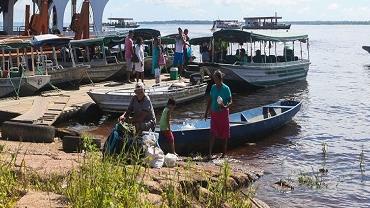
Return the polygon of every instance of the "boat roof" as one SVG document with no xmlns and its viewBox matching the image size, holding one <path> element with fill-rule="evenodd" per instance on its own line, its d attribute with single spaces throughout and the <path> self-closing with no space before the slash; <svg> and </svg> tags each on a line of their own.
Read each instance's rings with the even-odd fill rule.
<svg viewBox="0 0 370 208">
<path fill-rule="evenodd" d="M 141 37 L 145 40 L 150 40 L 154 38 L 155 37 L 160 37 L 161 35 L 160 31 L 153 29 L 141 28 L 143 29 L 137 29 L 133 30 L 134 34 L 134 37 Z"/>
<path fill-rule="evenodd" d="M 29 40 L 17 39 L 2 39 L 4 40 L 0 40 L 0 49 L 9 50 L 21 49 L 28 48 L 32 47 L 32 45 L 30 41 Z"/>
<path fill-rule="evenodd" d="M 208 36 L 206 37 L 202 37 L 194 38 L 190 39 L 189 43 L 192 45 L 201 45 L 206 42 L 207 43 L 209 43 L 211 41 L 212 37 L 213 36 Z"/>
<path fill-rule="evenodd" d="M 282 19 L 282 17 L 272 16 L 268 16 L 266 17 L 245 17 L 244 20 L 258 20 L 263 19 L 261 20 L 268 19 L 277 19 L 275 20 L 280 19 Z"/>
<path fill-rule="evenodd" d="M 237 20 L 216 20 L 213 22 L 240 22 Z"/>
<path fill-rule="evenodd" d="M 221 30 L 214 33 L 213 32 L 213 37 L 216 39 L 234 43 L 240 43 L 260 41 L 284 42 L 299 41 L 304 42 L 308 39 L 308 35 L 293 35 L 289 36 L 285 33 L 278 34 L 274 34 L 274 36 L 261 34 L 250 32 L 239 30 Z"/>
<path fill-rule="evenodd" d="M 55 46 L 55 47 L 68 45 L 72 39 L 67 37 L 62 37 L 55 35 L 49 34 L 45 34 L 43 35 L 38 35 L 33 37 L 31 41 L 32 45 L 35 47 L 51 46 Z"/>
<path fill-rule="evenodd" d="M 72 47 L 81 47 L 90 46 L 103 45 L 101 44 L 108 45 L 117 45 L 121 43 L 123 43 L 124 39 L 126 36 L 126 34 L 115 34 L 117 35 L 112 35 L 100 37 L 93 38 L 87 39 L 77 40 L 73 40 L 70 42 Z"/>
<path fill-rule="evenodd" d="M 133 18 L 108 18 L 108 20 L 133 20 Z"/>
</svg>

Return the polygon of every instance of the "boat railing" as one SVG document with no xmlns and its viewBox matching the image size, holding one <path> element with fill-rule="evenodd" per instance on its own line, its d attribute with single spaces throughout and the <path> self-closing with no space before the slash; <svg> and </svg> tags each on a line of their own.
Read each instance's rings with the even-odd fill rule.
<svg viewBox="0 0 370 208">
<path fill-rule="evenodd" d="M 160 95 L 164 94 L 173 93 L 181 91 L 190 90 L 199 90 L 205 87 L 207 87 L 207 83 L 200 83 L 202 84 L 186 86 L 182 87 L 179 86 L 171 89 L 171 85 L 166 86 L 169 87 L 167 88 L 165 86 L 161 86 L 161 90 L 155 91 L 155 88 L 151 89 L 154 91 L 149 91 L 145 93 L 149 95 L 153 94 Z M 128 95 L 135 95 L 135 93 L 134 91 L 130 92 L 127 91 L 130 90 L 134 90 L 134 88 L 127 88 L 125 89 L 118 89 L 109 91 L 104 94 L 108 94 L 117 93 Z M 120 93 L 120 91 L 124 91 L 122 90 L 126 91 Z M 164 89 L 165 87 L 166 89 Z"/>
</svg>

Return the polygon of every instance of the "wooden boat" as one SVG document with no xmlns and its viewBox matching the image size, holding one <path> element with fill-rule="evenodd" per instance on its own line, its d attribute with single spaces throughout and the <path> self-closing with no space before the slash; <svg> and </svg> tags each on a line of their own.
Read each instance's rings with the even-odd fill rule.
<svg viewBox="0 0 370 208">
<path fill-rule="evenodd" d="M 228 142 L 229 147 L 236 147 L 265 136 L 280 128 L 292 120 L 292 119 L 300 110 L 302 103 L 297 101 L 283 100 L 268 105 L 252 109 L 237 113 L 230 114 L 230 123 L 231 137 Z M 197 120 L 191 120 L 182 124 L 171 124 L 171 128 L 175 139 L 175 144 L 176 152 L 181 154 L 198 153 L 207 153 L 209 144 L 210 132 L 210 120 L 199 119 Z M 159 143 L 162 149 L 168 150 L 168 145 L 166 140 L 160 132 Z M 220 144 L 216 143 L 216 151 Z"/>
<path fill-rule="evenodd" d="M 35 74 L 35 68 L 32 61 L 31 67 L 29 64 L 26 64 L 26 60 L 30 60 L 29 54 L 31 56 L 31 60 L 33 60 L 33 55 L 31 42 L 27 40 L 18 40 L 14 39 L 8 40 L 5 39 L 0 41 L 0 46 L 2 58 L 1 57 L 0 72 L 0 97 L 3 97 L 11 95 L 20 96 L 25 96 L 32 95 L 50 82 L 50 75 L 42 74 Z M 28 52 L 31 48 L 31 53 Z"/>
<path fill-rule="evenodd" d="M 214 33 L 212 39 L 213 47 L 220 51 L 212 51 L 212 62 L 203 64 L 212 73 L 216 70 L 221 70 L 225 75 L 224 79 L 229 82 L 242 83 L 256 87 L 267 87 L 286 83 L 306 79 L 310 64 L 309 55 L 308 35 L 290 36 L 270 36 L 243 31 L 237 30 L 222 30 Z M 283 56 L 279 56 L 277 52 L 277 43 L 284 43 Z M 302 43 L 307 43 L 307 58 L 303 57 Z M 297 41 L 300 47 L 300 57 L 296 56 L 295 47 Z M 233 54 L 233 43 L 238 43 L 239 47 L 236 54 Z M 245 53 L 243 59 L 240 54 L 243 49 Z M 287 47 L 287 43 L 292 43 L 292 48 Z M 223 44 L 228 42 L 230 45 Z M 274 48 L 274 53 L 271 52 Z M 222 44 L 221 46 L 216 44 Z"/>
<path fill-rule="evenodd" d="M 90 67 L 90 65 L 76 65 L 71 58 L 72 66 L 69 64 L 63 66 L 59 64 L 58 59 L 57 49 L 66 50 L 67 47 L 69 47 L 69 44 L 72 39 L 49 34 L 45 35 L 34 36 L 32 42 L 33 46 L 41 51 L 41 55 L 37 64 L 37 71 L 41 71 L 46 73 L 51 76 L 50 84 L 57 86 L 65 86 L 67 85 L 78 86 L 84 77 L 87 76 L 87 71 Z M 52 54 L 53 58 L 50 60 L 47 56 L 43 55 L 43 48 L 52 48 Z M 58 53 L 61 56 L 66 54 Z M 73 54 L 68 54 L 69 57 Z M 66 60 L 66 57 L 62 58 Z"/>
<path fill-rule="evenodd" d="M 162 108 L 166 106 L 169 97 L 173 97 L 177 103 L 182 103 L 190 101 L 204 96 L 207 88 L 207 84 L 203 83 L 194 85 L 187 85 L 175 83 L 176 84 L 169 84 L 157 85 L 146 89 L 145 92 L 150 98 L 154 108 Z M 134 95 L 134 88 L 127 88 L 125 89 L 116 89 L 112 90 L 106 89 L 99 89 L 92 91 L 88 92 L 88 94 L 94 101 L 103 111 L 110 112 L 124 112 L 128 107 L 131 100 Z"/>
<path fill-rule="evenodd" d="M 363 49 L 369 53 L 370 53 L 370 46 L 362 46 Z"/>
<path fill-rule="evenodd" d="M 87 81 L 100 82 L 111 78 L 121 71 L 124 75 L 126 72 L 126 64 L 124 61 L 123 52 L 121 47 L 121 43 L 124 43 L 124 36 L 114 35 L 115 36 L 110 36 L 80 40 L 74 40 L 70 42 L 73 51 L 74 57 L 76 64 L 89 65 L 91 66 L 87 70 L 88 77 L 83 80 Z M 115 54 L 111 54 L 111 48 L 117 45 L 119 46 L 119 52 Z"/>
</svg>

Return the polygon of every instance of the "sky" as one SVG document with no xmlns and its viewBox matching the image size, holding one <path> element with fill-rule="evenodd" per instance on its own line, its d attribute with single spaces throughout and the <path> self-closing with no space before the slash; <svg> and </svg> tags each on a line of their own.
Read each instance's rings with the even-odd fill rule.
<svg viewBox="0 0 370 208">
<path fill-rule="evenodd" d="M 138 21 L 169 20 L 204 20 L 227 19 L 234 19 L 241 20 L 245 17 L 250 16 L 272 16 L 277 12 L 278 16 L 282 16 L 283 20 L 290 21 L 315 20 L 327 20 L 331 21 L 340 20 L 366 21 L 370 20 L 370 0 L 181 0 L 109 0 L 104 12 L 104 20 L 109 17 L 132 17 Z M 15 9 L 15 21 L 20 22 L 24 22 L 24 8 L 26 3 L 30 4 L 31 0 L 18 0 Z M 70 21 L 70 6 L 68 4 L 65 15 L 65 21 Z M 83 0 L 78 0 L 78 4 L 77 8 L 80 9 Z"/>
</svg>

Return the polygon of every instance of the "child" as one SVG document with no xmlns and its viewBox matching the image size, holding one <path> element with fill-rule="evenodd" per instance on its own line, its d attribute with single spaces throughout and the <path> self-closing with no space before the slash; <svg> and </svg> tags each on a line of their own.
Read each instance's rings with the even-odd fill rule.
<svg viewBox="0 0 370 208">
<path fill-rule="evenodd" d="M 174 136 L 173 135 L 171 131 L 170 124 L 170 120 L 171 114 L 173 111 L 176 105 L 176 101 L 172 98 L 169 98 L 168 102 L 167 103 L 167 107 L 163 110 L 160 121 L 160 128 L 161 134 L 163 134 L 169 143 L 170 149 L 169 153 L 175 154 Z"/>
</svg>

